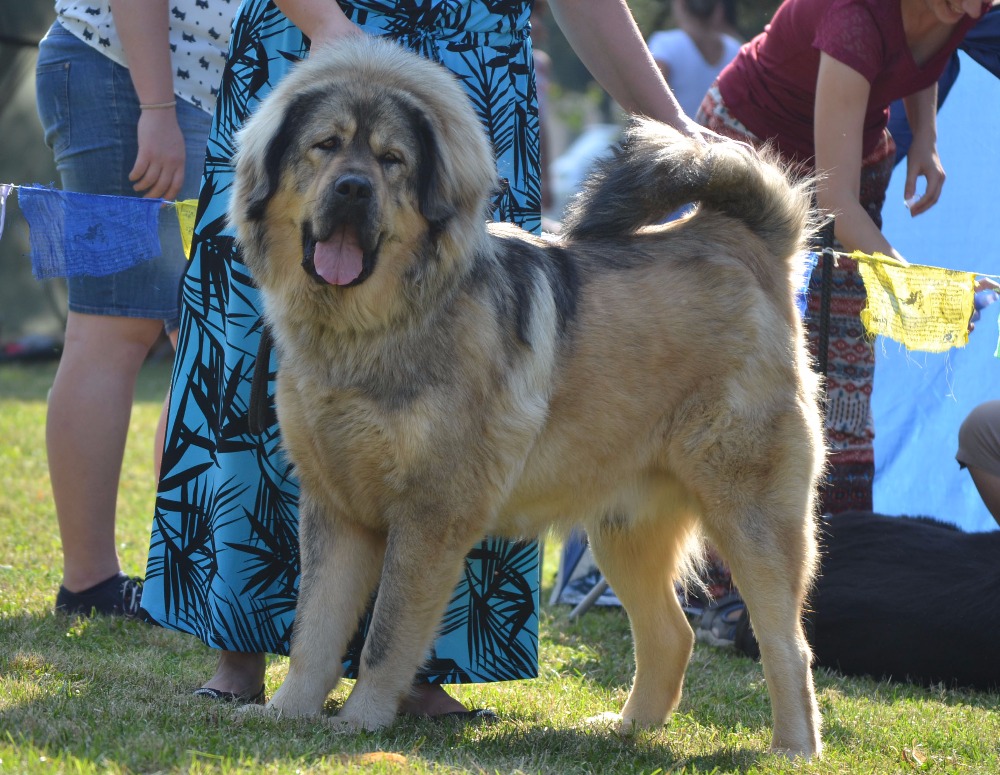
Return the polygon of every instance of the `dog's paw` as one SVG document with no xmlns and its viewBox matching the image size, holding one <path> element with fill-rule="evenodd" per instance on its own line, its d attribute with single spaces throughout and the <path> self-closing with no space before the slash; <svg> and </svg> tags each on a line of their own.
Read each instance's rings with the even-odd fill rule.
<svg viewBox="0 0 1000 775">
<path fill-rule="evenodd" d="M 584 720 L 585 725 L 591 727 L 617 731 L 623 720 L 621 714 L 610 711 L 606 711 L 593 716 L 589 717 Z"/>
<path fill-rule="evenodd" d="M 372 732 L 380 730 L 392 725 L 396 718 L 396 708 L 398 704 L 392 697 L 380 696 L 370 691 L 365 691 L 366 687 L 359 681 L 335 717 L 344 727 L 346 731 L 367 731 Z"/>
<path fill-rule="evenodd" d="M 310 709 L 299 708 L 285 704 L 276 704 L 272 701 L 265 705 L 249 704 L 238 707 L 237 712 L 246 717 L 298 718 L 319 717 L 320 712 Z"/>
<path fill-rule="evenodd" d="M 819 751 L 791 749 L 784 747 L 776 747 L 772 745 L 768 748 L 768 753 L 773 755 L 780 756 L 793 761 L 800 759 L 805 762 L 810 762 L 822 758 Z"/>
<path fill-rule="evenodd" d="M 337 715 L 326 719 L 327 724 L 334 734 L 354 734 L 365 731 L 365 727 L 353 719 L 345 717 L 341 715 Z"/>
<path fill-rule="evenodd" d="M 344 706 L 338 714 L 329 719 L 334 731 L 344 733 L 375 732 L 389 727 L 395 721 L 395 714 L 372 714 L 361 716 L 352 712 Z"/>
<path fill-rule="evenodd" d="M 237 714 L 243 717 L 254 717 L 275 716 L 279 715 L 269 705 L 265 706 L 251 703 L 240 706 L 236 709 Z"/>
<path fill-rule="evenodd" d="M 624 736 L 631 736 L 635 734 L 638 728 L 636 722 L 632 720 L 627 720 L 618 712 L 607 711 L 585 719 L 584 724 L 589 728 L 605 731 Z"/>
</svg>

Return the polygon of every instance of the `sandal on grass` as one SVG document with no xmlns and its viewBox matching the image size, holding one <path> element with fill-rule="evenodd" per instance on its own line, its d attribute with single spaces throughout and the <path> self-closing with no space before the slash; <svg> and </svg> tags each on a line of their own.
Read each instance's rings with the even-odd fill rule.
<svg viewBox="0 0 1000 775">
<path fill-rule="evenodd" d="M 207 687 L 201 687 L 193 692 L 194 696 L 202 697 L 217 701 L 241 705 L 246 704 L 261 705 L 265 705 L 265 688 L 263 684 L 257 693 L 250 697 L 234 692 L 230 692 Z"/>
<path fill-rule="evenodd" d="M 400 716 L 412 719 L 423 720 L 428 720 L 439 722 L 458 721 L 465 724 L 490 724 L 500 721 L 499 713 L 490 708 L 476 708 L 472 709 L 430 714 L 401 712 Z"/>
<path fill-rule="evenodd" d="M 495 710 L 488 708 L 478 708 L 469 710 L 450 712 L 429 717 L 435 721 L 441 721 L 456 720 L 468 724 L 491 724 L 499 721 L 499 716 Z"/>
</svg>

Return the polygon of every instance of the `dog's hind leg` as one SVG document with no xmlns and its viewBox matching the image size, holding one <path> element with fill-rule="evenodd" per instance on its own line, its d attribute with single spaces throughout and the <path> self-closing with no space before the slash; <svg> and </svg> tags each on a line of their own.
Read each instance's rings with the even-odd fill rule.
<svg viewBox="0 0 1000 775">
<path fill-rule="evenodd" d="M 296 716 L 319 714 L 329 693 L 335 688 L 342 674 L 342 660 L 377 583 L 384 552 L 384 542 L 382 538 L 359 527 L 329 520 L 303 495 L 300 499 L 300 535 L 302 572 L 291 644 L 288 675 L 268 706 L 284 714 Z"/>
<path fill-rule="evenodd" d="M 821 752 L 820 719 L 814 692 L 811 668 L 811 653 L 802 625 L 804 599 L 810 583 L 815 553 L 815 542 L 810 507 L 805 496 L 797 506 L 766 497 L 741 511 L 733 510 L 720 520 L 722 509 L 718 504 L 705 527 L 708 538 L 729 563 L 734 580 L 748 608 L 760 649 L 764 673 L 771 700 L 774 728 L 771 749 L 776 752 L 810 757 Z"/>
<path fill-rule="evenodd" d="M 688 537 L 691 521 L 680 515 L 675 517 L 659 515 L 635 525 L 608 519 L 590 536 L 592 551 L 599 567 L 629 615 L 633 636 L 636 670 L 633 685 L 622 713 L 621 730 L 628 733 L 633 725 L 650 727 L 662 725 L 680 701 L 684 676 L 694 642 L 694 636 L 680 606 L 674 584 L 674 576 Z"/>
</svg>

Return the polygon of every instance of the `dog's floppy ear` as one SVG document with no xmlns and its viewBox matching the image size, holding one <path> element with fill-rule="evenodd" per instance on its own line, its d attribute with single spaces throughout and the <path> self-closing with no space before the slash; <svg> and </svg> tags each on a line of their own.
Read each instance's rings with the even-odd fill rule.
<svg viewBox="0 0 1000 775">
<path fill-rule="evenodd" d="M 238 151 L 234 159 L 244 185 L 243 190 L 237 192 L 243 203 L 245 218 L 249 221 L 263 220 L 267 204 L 279 187 L 283 158 L 296 138 L 296 129 L 303 121 L 319 96 L 315 94 L 305 94 L 292 101 L 284 111 L 258 111 L 237 135 Z"/>
<path fill-rule="evenodd" d="M 448 179 L 448 174 L 443 167 L 447 162 L 442 158 L 436 129 L 426 114 L 418 108 L 412 108 L 413 125 L 417 127 L 417 134 L 419 142 L 420 163 L 418 172 L 419 188 L 419 201 L 422 214 L 431 226 L 432 233 L 441 232 L 447 222 L 454 214 L 453 194 L 445 189 L 445 183 Z"/>
<path fill-rule="evenodd" d="M 428 111 L 423 104 L 411 104 L 409 108 L 412 125 L 416 128 L 420 151 L 419 186 L 419 199 L 421 212 L 436 233 L 444 230 L 450 220 L 458 214 L 482 213 L 484 219 L 486 198 L 497 182 L 496 164 L 485 131 L 468 103 L 468 97 L 447 80 L 440 85 L 455 91 L 442 90 L 452 101 L 437 103 L 438 111 Z"/>
</svg>

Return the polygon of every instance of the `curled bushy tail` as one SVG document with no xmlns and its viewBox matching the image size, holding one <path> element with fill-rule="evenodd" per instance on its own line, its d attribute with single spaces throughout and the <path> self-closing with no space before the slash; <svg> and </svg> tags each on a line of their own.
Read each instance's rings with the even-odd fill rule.
<svg viewBox="0 0 1000 775">
<path fill-rule="evenodd" d="M 811 226 L 809 180 L 794 180 L 770 153 L 730 140 L 706 144 L 684 136 L 667 125 L 636 116 L 627 127 L 622 145 L 614 156 L 600 161 L 584 184 L 582 192 L 571 203 L 563 223 L 563 236 L 569 240 L 628 236 L 642 227 L 662 222 L 665 217 L 690 202 L 726 214 L 741 221 L 767 244 L 774 254 L 787 256 L 799 249 Z"/>
</svg>

